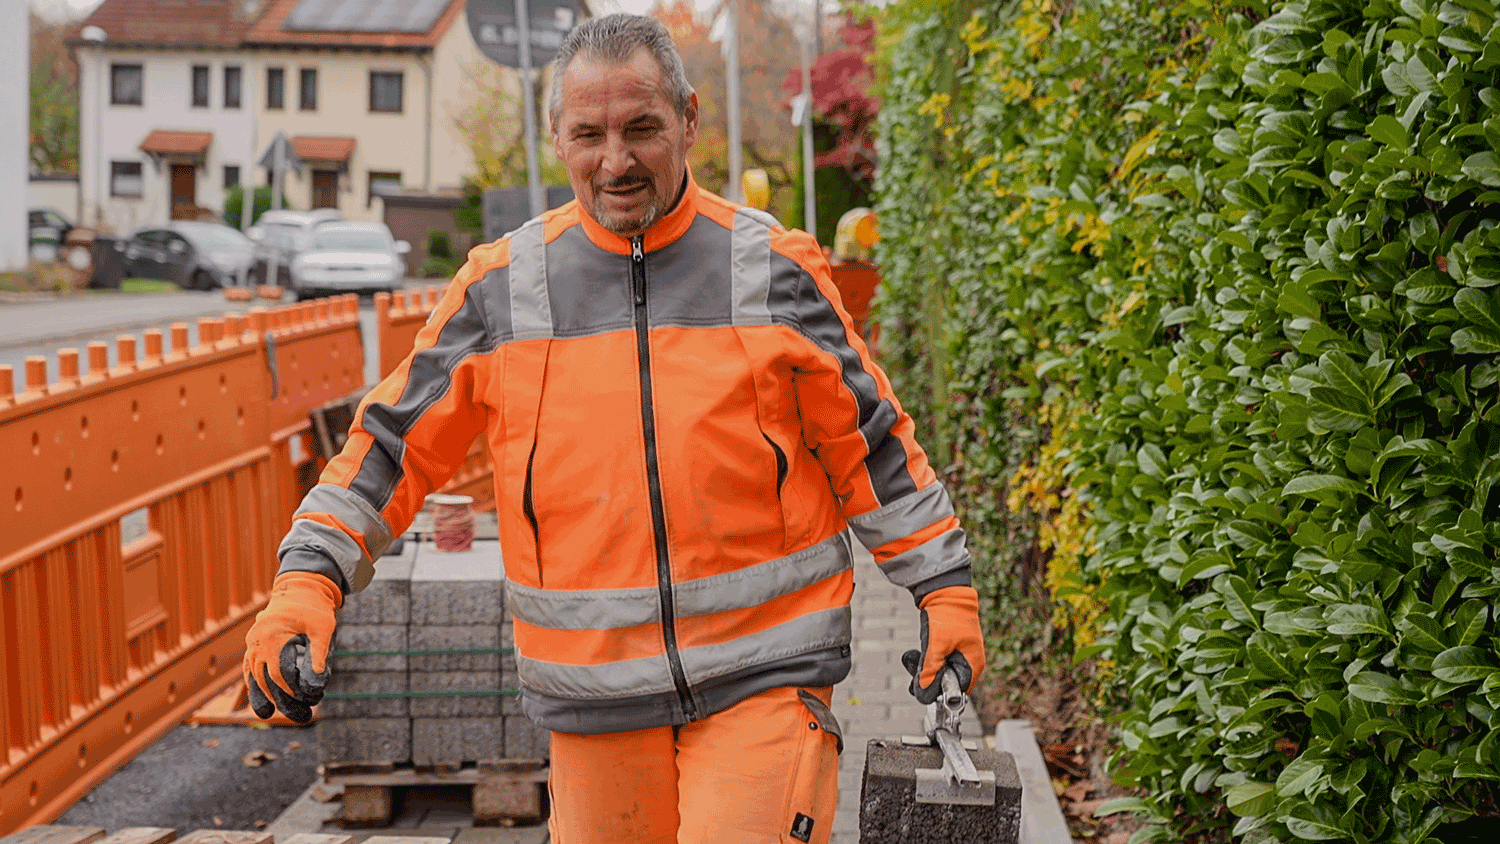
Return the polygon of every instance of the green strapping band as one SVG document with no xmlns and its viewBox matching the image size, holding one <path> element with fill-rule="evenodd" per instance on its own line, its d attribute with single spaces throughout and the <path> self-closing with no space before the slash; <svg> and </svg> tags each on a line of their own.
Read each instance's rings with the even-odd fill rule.
<svg viewBox="0 0 1500 844">
<path fill-rule="evenodd" d="M 494 649 L 435 650 L 434 650 L 358 651 L 352 650 L 346 651 L 342 650 L 332 652 L 331 656 L 372 656 L 395 655 L 421 656 L 434 655 L 468 655 L 507 654 L 514 653 L 514 648 L 496 648 Z"/>
<path fill-rule="evenodd" d="M 353 692 L 329 693 L 324 695 L 324 699 L 358 699 L 381 698 L 436 697 L 471 697 L 494 696 L 513 696 L 521 694 L 519 690 L 509 689 L 499 690 L 465 690 L 386 692 Z"/>
</svg>

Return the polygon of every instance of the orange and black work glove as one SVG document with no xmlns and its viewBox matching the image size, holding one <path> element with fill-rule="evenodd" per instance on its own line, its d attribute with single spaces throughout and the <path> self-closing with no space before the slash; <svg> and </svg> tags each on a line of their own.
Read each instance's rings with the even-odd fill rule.
<svg viewBox="0 0 1500 844">
<path fill-rule="evenodd" d="M 939 675 L 944 666 L 953 667 L 963 691 L 969 692 L 985 665 L 984 643 L 979 621 L 977 591 L 970 586 L 950 586 L 934 590 L 921 600 L 920 650 L 909 650 L 902 655 L 902 663 L 911 676 L 910 693 L 922 704 L 933 703 L 941 694 Z"/>
<path fill-rule="evenodd" d="M 311 708 L 321 701 L 329 674 L 327 660 L 336 621 L 334 612 L 342 605 L 343 596 L 340 587 L 327 577 L 309 572 L 293 571 L 276 576 L 267 606 L 260 612 L 247 635 L 243 671 L 251 708 L 259 718 L 269 719 L 278 709 L 295 723 L 308 724 L 312 716 Z"/>
</svg>

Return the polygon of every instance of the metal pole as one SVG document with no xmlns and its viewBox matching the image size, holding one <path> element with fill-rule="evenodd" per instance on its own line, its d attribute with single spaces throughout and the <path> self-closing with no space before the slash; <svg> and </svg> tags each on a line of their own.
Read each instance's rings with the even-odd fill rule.
<svg viewBox="0 0 1500 844">
<path fill-rule="evenodd" d="M 30 262 L 27 209 L 23 201 L 28 188 L 30 151 L 28 125 L 30 106 L 30 86 L 18 81 L 7 83 L 0 92 L 0 176 L 0 188 L 7 200 L 0 208 L 0 272 L 26 272 Z M 29 29 L 27 4 L 10 4 L 4 14 L 4 32 L 0 34 L 0 65 L 4 70 L 0 78 L 19 80 L 27 78 L 30 62 Z M 61 259 L 63 244 L 59 243 L 56 259 Z"/>
<path fill-rule="evenodd" d="M 740 74 L 738 32 L 739 27 L 738 0 L 728 0 L 726 32 L 726 80 L 728 159 L 728 182 L 725 193 L 731 200 L 743 202 L 741 145 L 740 86 Z"/>
<path fill-rule="evenodd" d="M 280 210 L 283 206 L 284 177 L 285 161 L 285 145 L 287 141 L 279 131 L 273 142 L 272 202 L 273 209 Z"/>
<path fill-rule="evenodd" d="M 285 163 L 285 147 L 288 142 L 279 130 L 273 141 L 272 196 L 272 209 L 282 208 L 282 193 Z M 279 284 L 280 270 L 279 259 L 280 244 L 273 242 L 269 251 L 268 264 L 265 283 L 273 286 Z"/>
<path fill-rule="evenodd" d="M 804 192 L 804 229 L 817 238 L 816 209 L 816 193 L 814 179 L 813 124 L 813 104 L 812 100 L 809 52 L 807 42 L 799 40 L 802 59 L 802 91 L 805 107 L 803 113 L 802 140 Z"/>
<path fill-rule="evenodd" d="M 110 167 L 103 149 L 103 121 L 106 99 L 106 87 L 109 83 L 108 69 L 104 53 L 104 46 L 101 40 L 96 46 L 95 55 L 98 81 L 94 105 L 94 137 L 95 141 L 93 156 L 96 162 L 97 187 L 94 192 L 95 207 L 94 226 L 96 230 L 102 227 L 105 197 L 110 186 Z"/>
<path fill-rule="evenodd" d="M 523 87 L 524 126 L 531 210 L 532 216 L 538 216 L 546 210 L 543 195 L 537 154 L 537 133 L 530 47 L 530 37 L 528 0 L 515 0 L 516 15 L 519 31 L 519 47 L 520 71 Z"/>
<path fill-rule="evenodd" d="M 813 54 L 815 58 L 821 55 L 822 51 L 822 22 L 820 0 L 812 0 L 812 29 L 814 49 Z"/>
<path fill-rule="evenodd" d="M 248 63 L 241 72 L 241 103 L 247 114 L 248 130 L 248 148 L 245 163 L 240 172 L 240 183 L 242 194 L 242 203 L 240 225 L 241 232 L 248 232 L 253 220 L 253 209 L 255 202 L 256 139 L 255 98 L 255 91 L 252 80 L 256 78 L 261 69 Z M 246 266 L 237 282 L 240 287 L 250 287 L 250 276 L 254 263 L 254 259 Z"/>
</svg>

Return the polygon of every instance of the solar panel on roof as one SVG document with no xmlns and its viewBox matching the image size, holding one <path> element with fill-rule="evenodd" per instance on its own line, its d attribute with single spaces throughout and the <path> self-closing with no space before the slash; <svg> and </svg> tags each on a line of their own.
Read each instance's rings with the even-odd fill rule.
<svg viewBox="0 0 1500 844">
<path fill-rule="evenodd" d="M 283 22 L 282 29 L 297 31 L 397 32 L 424 33 L 430 29 L 452 0 L 300 0 Z"/>
</svg>

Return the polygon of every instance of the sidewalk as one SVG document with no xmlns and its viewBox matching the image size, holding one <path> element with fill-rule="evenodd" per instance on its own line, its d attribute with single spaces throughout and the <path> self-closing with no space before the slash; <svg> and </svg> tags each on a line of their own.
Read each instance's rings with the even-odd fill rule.
<svg viewBox="0 0 1500 844">
<path fill-rule="evenodd" d="M 869 554 L 856 543 L 856 587 L 853 602 L 853 668 L 848 678 L 834 689 L 833 709 L 845 732 L 845 748 L 841 759 L 838 810 L 833 822 L 832 844 L 858 844 L 859 805 L 866 748 L 869 739 L 921 734 L 924 710 L 907 692 L 909 676 L 899 662 L 901 654 L 919 643 L 919 614 L 908 592 L 885 581 Z M 317 783 L 266 829 L 279 839 L 299 833 L 352 834 L 358 841 L 373 834 L 439 839 L 422 844 L 541 844 L 547 840 L 545 825 L 508 829 L 473 829 L 466 795 L 434 789 L 408 795 L 404 808 L 385 830 L 345 830 L 331 818 L 338 813 L 338 802 L 320 803 L 313 798 Z M 963 737 L 983 741 L 979 722 L 972 706 L 964 714 Z"/>
</svg>

